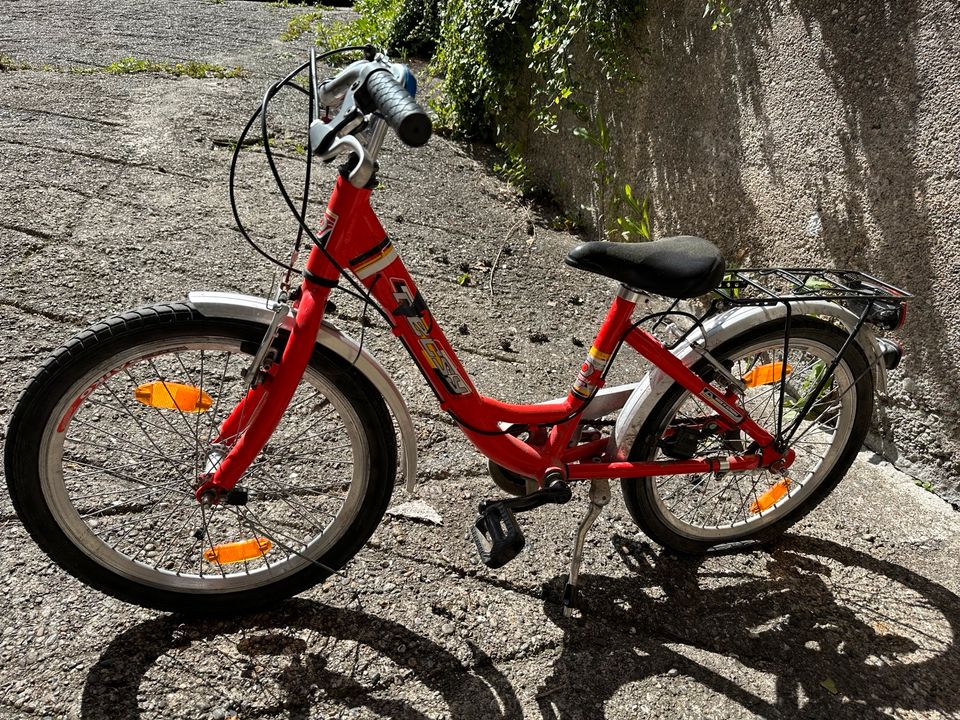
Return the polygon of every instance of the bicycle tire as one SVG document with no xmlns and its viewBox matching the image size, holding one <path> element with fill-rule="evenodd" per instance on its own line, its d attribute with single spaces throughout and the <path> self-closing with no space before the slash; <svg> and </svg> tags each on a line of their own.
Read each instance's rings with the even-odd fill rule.
<svg viewBox="0 0 960 720">
<path fill-rule="evenodd" d="M 792 445 L 798 458 L 780 481 L 767 470 L 623 479 L 621 483 L 626 506 L 634 522 L 654 541 L 679 553 L 700 554 L 716 546 L 749 540 L 764 541 L 776 537 L 813 510 L 830 493 L 848 471 L 868 432 L 873 407 L 873 378 L 863 351 L 855 342 L 849 346 L 833 377 L 807 412 Z M 840 350 L 848 334 L 835 326 L 818 318 L 802 317 L 791 321 L 789 357 L 786 364 L 790 386 L 796 395 L 796 381 L 811 394 L 816 387 L 812 380 Z M 662 437 L 680 427 L 695 425 L 696 412 L 703 418 L 714 412 L 678 384 L 674 384 L 652 410 L 637 436 L 630 453 L 631 461 L 666 459 Z M 760 325 L 727 341 L 712 354 L 736 374 L 763 361 L 767 368 L 781 360 L 785 327 L 783 320 Z M 741 399 L 750 416 L 771 433 L 777 412 L 795 417 L 803 399 L 791 398 L 778 408 L 779 382 L 748 389 Z M 698 437 L 695 456 L 742 453 L 750 439 L 736 431 Z M 708 378 L 712 368 L 703 360 L 693 370 Z M 840 403 L 833 417 L 828 402 L 834 399 Z M 683 505 L 684 497 L 697 506 Z"/>
<path fill-rule="evenodd" d="M 187 303 L 145 307 L 104 320 L 79 333 L 49 357 L 33 377 L 13 410 L 5 450 L 6 481 L 16 512 L 34 540 L 59 566 L 85 583 L 119 599 L 146 607 L 194 614 L 233 613 L 252 610 L 303 591 L 343 566 L 368 541 L 386 510 L 396 478 L 396 441 L 389 412 L 377 390 L 348 362 L 318 346 L 285 417 L 241 482 L 250 495 L 244 504 L 228 505 L 222 502 L 206 510 L 191 497 L 222 414 L 229 413 L 246 389 L 242 371 L 263 340 L 265 327 L 252 322 L 205 318 Z M 154 373 L 166 388 L 182 375 L 217 403 L 190 415 L 178 404 L 164 410 L 137 399 L 137 393 Z M 223 549 L 227 542 L 245 542 L 256 541 L 259 555 L 229 564 Z M 345 433 L 349 443 L 338 448 L 331 444 Z M 205 387 L 204 362 L 209 358 L 210 381 Z M 216 386 L 214 358 L 223 363 Z M 274 347 L 281 352 L 286 333 L 279 335 Z"/>
</svg>

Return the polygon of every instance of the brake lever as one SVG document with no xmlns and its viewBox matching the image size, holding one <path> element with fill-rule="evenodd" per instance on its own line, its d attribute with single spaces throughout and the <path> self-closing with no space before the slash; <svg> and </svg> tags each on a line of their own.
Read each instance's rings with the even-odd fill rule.
<svg viewBox="0 0 960 720">
<path fill-rule="evenodd" d="M 325 122 L 318 118 L 311 123 L 309 131 L 309 150 L 316 153 L 326 163 L 345 151 L 353 151 L 359 159 L 348 175 L 348 180 L 354 187 L 362 188 L 370 181 L 375 171 L 375 156 L 383 139 L 384 128 L 380 131 L 376 146 L 371 152 L 352 134 L 363 126 L 365 114 L 357 102 L 354 93 L 364 86 L 367 75 L 378 68 L 368 67 L 348 88 L 344 94 L 337 115 Z"/>
<path fill-rule="evenodd" d="M 337 115 L 327 122 L 317 118 L 310 124 L 309 135 L 310 151 L 316 153 L 324 158 L 329 154 L 337 139 L 349 133 L 363 123 L 363 114 L 356 104 L 351 90 L 344 97 Z"/>
</svg>

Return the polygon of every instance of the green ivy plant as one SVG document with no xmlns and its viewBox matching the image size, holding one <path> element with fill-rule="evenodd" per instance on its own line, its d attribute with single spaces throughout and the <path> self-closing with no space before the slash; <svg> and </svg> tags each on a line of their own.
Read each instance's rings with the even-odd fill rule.
<svg viewBox="0 0 960 720">
<path fill-rule="evenodd" d="M 649 196 L 636 197 L 630 184 L 624 184 L 618 195 L 614 195 L 615 178 L 613 174 L 612 139 L 608 126 L 602 115 L 594 111 L 592 124 L 587 127 L 578 127 L 573 130 L 574 136 L 593 146 L 597 157 L 592 167 L 591 204 L 592 221 L 598 237 L 627 242 L 649 241 L 651 237 L 649 207 Z"/>
<path fill-rule="evenodd" d="M 585 69 L 590 76 L 597 71 L 608 80 L 629 79 L 629 54 L 624 52 L 630 32 L 645 12 L 642 0 L 536 0 L 530 4 L 513 0 L 447 0 L 434 67 L 445 79 L 445 97 L 435 108 L 442 119 L 468 137 L 490 140 L 502 136 L 512 124 L 534 116 L 538 131 L 558 132 L 558 114 L 565 109 L 587 121 L 587 104 L 582 85 L 583 78 L 575 66 L 575 58 L 585 51 L 593 66 Z M 520 98 L 517 86 L 529 88 L 527 96 Z"/>
<path fill-rule="evenodd" d="M 313 28 L 319 44 L 327 48 L 341 45 L 372 43 L 394 54 L 433 54 L 432 70 L 443 78 L 443 91 L 429 100 L 440 125 L 468 138 L 495 142 L 508 148 L 507 159 L 499 171 L 521 186 L 529 181 L 515 131 L 532 119 L 538 132 L 560 132 L 562 114 L 580 121 L 572 134 L 595 147 L 592 184 L 592 219 L 599 235 L 630 241 L 650 240 L 649 197 L 635 197 L 629 184 L 615 194 L 611 152 L 613 141 L 600 112 L 594 108 L 590 88 L 599 78 L 612 85 L 636 80 L 630 69 L 636 50 L 630 36 L 647 10 L 643 0 L 370 0 L 358 0 L 354 6 L 358 16 L 355 21 L 324 23 L 322 12 L 312 12 L 292 19 L 283 39 L 292 39 Z M 735 10 L 728 0 L 706 0 L 704 14 L 714 29 L 730 26 Z"/>
<path fill-rule="evenodd" d="M 493 168 L 497 175 L 509 183 L 525 198 L 533 198 L 543 195 L 544 191 L 532 178 L 528 167 L 524 159 L 519 143 L 513 142 L 511 143 L 499 143 L 497 148 L 504 153 L 502 161 L 494 163 Z"/>
<path fill-rule="evenodd" d="M 595 148 L 597 159 L 592 166 L 591 200 L 592 204 L 593 224 L 601 236 L 606 226 L 606 219 L 609 203 L 608 196 L 610 187 L 613 181 L 610 168 L 611 138 L 605 119 L 599 113 L 595 113 L 592 119 L 591 126 L 574 128 L 573 135 L 591 145 Z"/>
<path fill-rule="evenodd" d="M 531 43 L 529 27 L 533 19 L 531 7 L 514 0 L 498 3 L 493 0 L 447 0 L 432 69 L 444 78 L 444 93 L 430 103 L 442 124 L 469 138 L 494 141 L 510 123 L 523 115 L 524 109 L 516 91 Z"/>
<path fill-rule="evenodd" d="M 629 35 L 644 13 L 646 6 L 639 0 L 542 0 L 532 27 L 532 46 L 528 66 L 535 80 L 532 99 L 538 121 L 538 129 L 556 132 L 559 110 L 570 110 L 583 119 L 588 115 L 581 78 L 575 69 L 574 57 L 578 50 L 584 50 L 594 65 L 589 74 L 597 72 L 608 82 L 635 80 L 629 68 L 631 53 L 624 51 L 629 45 Z"/>
</svg>

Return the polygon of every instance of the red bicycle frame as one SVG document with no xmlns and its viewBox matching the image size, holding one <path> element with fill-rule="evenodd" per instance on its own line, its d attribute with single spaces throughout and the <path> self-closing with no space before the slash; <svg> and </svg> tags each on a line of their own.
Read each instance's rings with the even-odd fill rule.
<svg viewBox="0 0 960 720">
<path fill-rule="evenodd" d="M 631 317 L 640 294 L 625 288 L 616 296 L 565 400 L 518 406 L 484 396 L 477 391 L 370 206 L 371 189 L 358 189 L 339 175 L 318 235 L 324 249 L 312 248 L 295 308 L 293 327 L 282 356 L 265 379 L 249 391 L 224 422 L 215 441 L 231 448 L 196 493 L 198 500 L 211 493 L 214 499 L 233 488 L 276 428 L 309 362 L 331 288 L 336 286 L 341 268 L 348 269 L 363 283 L 391 320 L 393 334 L 403 343 L 437 395 L 441 409 L 451 414 L 478 450 L 499 465 L 522 476 L 534 478 L 542 485 L 547 473 L 558 473 L 567 480 L 651 476 L 747 470 L 774 465 L 789 467 L 794 451 L 778 452 L 773 437 L 750 418 L 732 393 L 716 388 L 691 371 L 652 335 L 632 325 Z M 570 445 L 581 417 L 593 394 L 602 386 L 606 362 L 624 341 L 716 412 L 726 427 L 739 429 L 755 441 L 759 452 L 733 456 L 643 462 L 594 460 L 608 453 L 608 438 Z M 535 446 L 504 430 L 513 426 L 550 427 L 545 443 Z"/>
</svg>

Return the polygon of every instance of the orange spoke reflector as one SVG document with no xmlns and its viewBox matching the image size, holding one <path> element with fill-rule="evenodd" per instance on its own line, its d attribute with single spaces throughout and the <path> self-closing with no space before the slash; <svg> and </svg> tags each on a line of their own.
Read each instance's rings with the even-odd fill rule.
<svg viewBox="0 0 960 720">
<path fill-rule="evenodd" d="M 257 537 L 241 541 L 218 545 L 204 551 L 203 556 L 208 562 L 222 564 L 236 563 L 264 556 L 272 549 L 272 543 L 268 538 Z"/>
<path fill-rule="evenodd" d="M 175 409 L 185 412 L 200 413 L 207 411 L 213 404 L 211 397 L 205 392 L 194 386 L 162 381 L 156 381 L 138 386 L 134 391 L 134 398 L 142 404 L 158 408 Z"/>
<path fill-rule="evenodd" d="M 757 366 L 744 375 L 741 379 L 747 387 L 757 387 L 778 382 L 782 379 L 783 367 L 783 362 L 774 362 Z M 792 372 L 792 368 L 788 363 L 786 366 L 786 374 L 788 375 Z"/>
<path fill-rule="evenodd" d="M 750 512 L 756 514 L 768 509 L 781 499 L 788 493 L 791 482 L 789 478 L 784 477 L 765 492 L 751 505 Z"/>
</svg>

